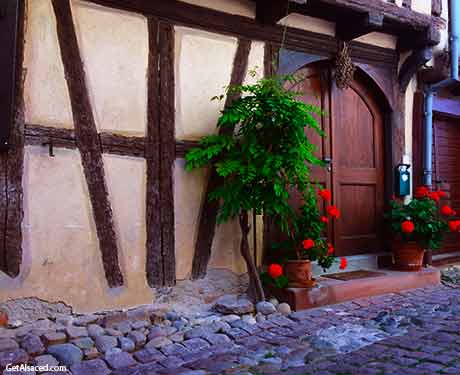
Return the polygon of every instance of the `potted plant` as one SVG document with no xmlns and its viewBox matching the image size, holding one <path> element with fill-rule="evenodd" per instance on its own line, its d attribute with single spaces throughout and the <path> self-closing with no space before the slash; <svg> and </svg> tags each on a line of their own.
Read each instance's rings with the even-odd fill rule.
<svg viewBox="0 0 460 375">
<path fill-rule="evenodd" d="M 460 222 L 448 219 L 456 213 L 448 205 L 443 205 L 439 208 L 439 202 L 445 193 L 441 191 L 430 191 L 426 186 L 421 186 L 416 189 L 413 199 L 408 203 L 395 199 L 390 202 L 391 209 L 387 216 L 390 221 L 392 230 L 394 237 L 392 245 L 395 267 L 400 270 L 411 271 L 419 271 L 423 265 L 424 249 L 436 250 L 440 247 L 444 236 L 449 228 L 454 231 L 460 230 Z"/>
<path fill-rule="evenodd" d="M 284 272 L 280 274 L 286 277 L 279 282 L 276 277 L 277 264 L 272 264 L 268 269 L 267 275 L 273 280 L 276 286 L 283 285 L 287 283 L 293 287 L 311 287 L 314 283 L 312 275 L 312 262 L 316 261 L 319 266 L 323 268 L 324 272 L 332 266 L 335 261 L 333 245 L 327 241 L 326 235 L 327 227 L 330 220 L 339 219 L 341 214 L 338 208 L 330 204 L 331 198 L 331 192 L 327 189 L 318 189 L 318 195 L 321 200 L 320 204 L 326 203 L 326 215 L 321 215 L 318 206 L 318 201 L 313 189 L 310 185 L 303 195 L 303 203 L 299 210 L 289 221 L 288 226 L 292 227 L 286 240 L 281 243 L 274 246 L 274 251 L 276 251 L 280 259 L 280 263 L 284 263 Z M 348 266 L 346 258 L 341 258 L 339 269 L 344 269 Z M 265 274 L 264 281 L 269 280 Z"/>
<path fill-rule="evenodd" d="M 323 165 L 322 161 L 315 157 L 314 152 L 316 148 L 305 135 L 305 127 L 309 127 L 322 136 L 322 131 L 312 114 L 321 114 L 320 109 L 296 99 L 297 93 L 289 91 L 284 88 L 286 80 L 294 80 L 290 77 L 275 77 L 259 80 L 255 85 L 232 86 L 227 89 L 227 95 L 239 94 L 240 98 L 236 100 L 223 111 L 216 126 L 222 131 L 217 135 L 210 135 L 202 138 L 200 145 L 186 154 L 186 169 L 190 171 L 197 168 L 208 167 L 214 168 L 221 179 L 208 198 L 221 202 L 217 219 L 218 223 L 238 218 L 242 234 L 240 249 L 242 255 L 246 262 L 250 281 L 248 293 L 257 301 L 264 300 L 264 293 L 258 271 L 249 250 L 248 234 L 249 230 L 248 212 L 254 210 L 256 214 L 267 214 L 284 230 L 288 230 L 286 223 L 295 213 L 288 201 L 290 190 L 304 191 L 309 181 L 311 165 Z M 215 99 L 224 99 L 223 95 Z"/>
</svg>

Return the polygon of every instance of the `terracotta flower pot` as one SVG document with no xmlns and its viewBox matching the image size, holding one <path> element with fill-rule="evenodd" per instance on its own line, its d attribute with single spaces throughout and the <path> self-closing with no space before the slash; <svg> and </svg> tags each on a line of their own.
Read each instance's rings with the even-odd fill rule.
<svg viewBox="0 0 460 375">
<path fill-rule="evenodd" d="M 311 286 L 312 280 L 312 266 L 310 260 L 294 260 L 290 261 L 287 261 L 284 266 L 286 275 L 289 281 L 290 286 L 297 287 L 307 287 Z"/>
<path fill-rule="evenodd" d="M 408 271 L 419 271 L 423 266 L 424 253 L 424 249 L 420 247 L 415 241 L 407 242 L 398 240 L 393 242 L 392 248 L 395 264 L 395 268 L 399 270 Z"/>
</svg>

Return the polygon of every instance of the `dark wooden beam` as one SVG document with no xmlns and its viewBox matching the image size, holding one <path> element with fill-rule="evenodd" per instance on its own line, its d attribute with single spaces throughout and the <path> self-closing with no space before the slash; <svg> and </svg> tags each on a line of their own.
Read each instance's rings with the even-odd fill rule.
<svg viewBox="0 0 460 375">
<path fill-rule="evenodd" d="M 210 258 L 213 239 L 215 234 L 216 222 L 219 206 L 218 201 L 209 201 L 209 194 L 219 186 L 221 180 L 216 171 L 212 168 L 206 189 L 205 197 L 200 212 L 200 218 L 198 226 L 198 232 L 192 268 L 192 279 L 202 278 L 206 275 L 208 263 Z M 247 72 L 249 55 L 251 46 L 251 42 L 247 40 L 239 39 L 237 51 L 234 59 L 230 85 L 242 85 Z M 238 98 L 238 94 L 231 96 L 227 96 L 225 107 L 228 107 L 232 102 Z M 220 135 L 225 133 L 220 128 Z M 225 132 L 229 132 L 227 128 Z"/>
<path fill-rule="evenodd" d="M 17 81 L 16 69 L 17 62 L 17 49 L 18 45 L 17 41 L 19 28 L 20 16 L 20 0 L 3 0 L 0 4 L 0 80 L 0 151 L 8 148 L 10 129 L 13 125 L 15 108 L 15 102 L 17 86 L 21 83 Z"/>
<path fill-rule="evenodd" d="M 99 140 L 103 153 L 118 155 L 122 156 L 139 157 L 145 157 L 145 137 L 135 136 L 127 136 L 114 133 L 103 132 L 99 134 Z"/>
<path fill-rule="evenodd" d="M 175 86 L 174 63 L 174 28 L 171 24 L 161 22 L 159 26 L 159 51 L 160 57 L 159 64 L 160 78 L 159 83 L 160 95 L 159 100 L 160 116 L 159 121 L 160 153 L 161 157 L 160 162 L 160 209 L 162 257 L 163 261 L 163 273 L 164 277 L 163 284 L 167 286 L 174 285 L 176 281 L 175 238 L 174 204 L 173 173 L 176 152 L 175 131 Z"/>
<path fill-rule="evenodd" d="M 433 58 L 433 52 L 432 48 L 426 48 L 421 50 L 415 50 L 410 56 L 406 58 L 400 69 L 398 77 L 401 94 L 405 92 L 410 81 L 416 74 L 419 69 L 425 64 Z"/>
<path fill-rule="evenodd" d="M 442 14 L 442 9 L 443 11 L 442 4 L 442 0 L 432 0 L 432 15 L 436 17 L 440 17 Z"/>
<path fill-rule="evenodd" d="M 256 0 L 256 21 L 264 25 L 275 25 L 283 18 L 288 15 L 288 8 L 289 0 Z"/>
<path fill-rule="evenodd" d="M 160 148 L 159 101 L 159 79 L 158 64 L 159 58 L 158 31 L 159 25 L 157 19 L 149 18 L 148 21 L 149 45 L 148 76 L 148 98 L 147 121 L 147 132 L 145 156 L 147 163 L 146 209 L 146 228 L 147 232 L 146 251 L 146 275 L 149 286 L 153 287 L 163 285 L 164 281 L 162 245 L 161 221 L 159 212 L 160 206 L 160 159 L 161 161 Z"/>
<path fill-rule="evenodd" d="M 410 50 L 423 49 L 428 47 L 432 47 L 440 43 L 441 39 L 441 34 L 439 29 L 436 26 L 432 25 L 431 26 L 420 31 L 416 30 L 410 30 L 406 32 L 401 32 L 398 39 L 398 49 L 401 51 L 406 51 Z"/>
<path fill-rule="evenodd" d="M 134 12 L 153 17 L 179 25 L 186 26 L 237 37 L 242 38 L 271 42 L 275 45 L 280 45 L 284 39 L 283 47 L 292 50 L 311 53 L 317 55 L 329 57 L 335 57 L 337 50 L 337 43 L 335 37 L 294 28 L 285 28 L 278 25 L 272 26 L 258 24 L 252 19 L 178 1 L 160 0 L 150 2 L 139 0 L 90 0 L 90 2 L 126 11 Z M 386 66 L 395 64 L 397 54 L 394 50 L 378 47 L 363 43 L 353 42 L 352 49 L 354 54 L 353 59 L 365 63 Z"/>
<path fill-rule="evenodd" d="M 80 151 L 83 168 L 87 184 L 94 217 L 105 274 L 109 287 L 117 287 L 123 285 L 123 278 L 118 259 L 118 248 L 116 234 L 114 227 L 112 209 L 110 204 L 106 182 L 101 149 L 98 138 L 96 126 L 86 84 L 86 77 L 79 49 L 69 0 L 52 0 L 56 20 L 58 37 L 71 104 L 75 128 L 75 135 L 77 147 Z"/>
<path fill-rule="evenodd" d="M 336 36 L 341 40 L 347 42 L 372 32 L 382 30 L 384 17 L 381 12 L 369 12 L 364 14 L 340 20 L 336 23 Z"/>
<path fill-rule="evenodd" d="M 187 152 L 193 148 L 199 146 L 199 142 L 197 141 L 176 141 L 176 158 L 184 158 Z"/>
<path fill-rule="evenodd" d="M 23 209 L 23 191 L 22 184 L 24 164 L 24 141 L 23 128 L 24 124 L 23 77 L 24 37 L 25 19 L 25 1 L 3 1 L 3 15 L 14 19 L 0 21 L 8 23 L 0 26 L 0 40 L 6 43 L 2 45 L 2 55 L 5 47 L 5 60 L 0 62 L 1 70 L 0 74 L 5 80 L 1 79 L 1 90 L 0 100 L 3 100 L 0 111 L 1 127 L 11 127 L 8 131 L 3 132 L 3 142 L 8 141 L 8 149 L 0 155 L 0 269 L 11 277 L 19 276 L 22 259 L 22 231 Z M 12 35 L 4 35 L 8 28 L 15 36 L 12 40 Z"/>
</svg>

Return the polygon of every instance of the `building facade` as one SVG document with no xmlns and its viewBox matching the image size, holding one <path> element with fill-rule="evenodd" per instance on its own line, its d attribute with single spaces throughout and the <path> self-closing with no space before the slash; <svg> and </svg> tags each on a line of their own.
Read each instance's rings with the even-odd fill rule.
<svg viewBox="0 0 460 375">
<path fill-rule="evenodd" d="M 385 206 L 393 194 L 394 168 L 401 163 L 418 165 L 420 123 L 424 121 L 417 92 L 426 79 L 415 73 L 425 66 L 435 71 L 435 57 L 446 53 L 448 46 L 448 1 L 414 0 L 397 2 L 341 0 L 295 1 L 207 0 L 168 1 L 102 0 L 15 0 L 18 21 L 15 53 L 14 108 L 8 140 L 8 150 L 2 153 L 1 236 L 0 300 L 33 296 L 50 301 L 64 301 L 79 311 L 132 306 L 152 302 L 155 287 L 204 276 L 207 268 L 226 268 L 238 274 L 246 272 L 239 250 L 240 234 L 237 222 L 216 226 L 214 209 L 207 204 L 206 192 L 211 183 L 210 171 L 184 172 L 184 154 L 201 136 L 216 132 L 216 121 L 225 104 L 210 100 L 231 83 L 252 83 L 262 76 L 277 73 L 303 74 L 304 100 L 322 107 L 327 114 L 319 120 L 328 137 L 318 143 L 321 158 L 332 159 L 330 171 L 315 171 L 318 180 L 333 191 L 334 200 L 345 215 L 332 234 L 339 255 L 349 256 L 352 264 L 376 264 L 378 255 L 388 250 L 382 223 Z M 334 81 L 334 60 L 343 41 L 349 45 L 356 73 L 349 89 L 339 90 Z M 270 236 L 269 223 L 261 217 L 254 217 L 251 243 L 259 261 Z M 454 198 L 460 206 L 460 191 L 456 185 Z M 441 119 L 436 131 L 445 132 Z M 418 183 L 420 169 L 413 172 Z"/>
</svg>

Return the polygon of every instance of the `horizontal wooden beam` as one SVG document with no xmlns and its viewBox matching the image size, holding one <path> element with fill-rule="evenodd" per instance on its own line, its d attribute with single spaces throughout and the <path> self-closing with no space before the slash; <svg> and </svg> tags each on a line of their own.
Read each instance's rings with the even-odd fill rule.
<svg viewBox="0 0 460 375">
<path fill-rule="evenodd" d="M 342 20 L 338 20 L 336 24 L 336 35 L 340 40 L 345 41 L 350 41 L 359 37 L 370 33 L 375 31 L 382 30 L 384 24 L 383 22 L 384 18 L 382 12 L 369 12 L 354 17 L 346 18 Z"/>
<path fill-rule="evenodd" d="M 331 36 L 290 27 L 286 29 L 279 25 L 259 25 L 251 18 L 231 14 L 183 2 L 170 0 L 158 0 L 149 2 L 141 0 L 88 0 L 93 3 L 122 10 L 159 18 L 177 25 L 192 27 L 208 31 L 249 39 L 271 42 L 275 46 L 280 45 L 284 39 L 283 47 L 289 49 L 327 57 L 335 57 L 337 50 L 337 40 Z M 351 42 L 353 60 L 365 63 L 385 66 L 397 64 L 397 55 L 394 50 L 378 47 L 363 43 Z"/>
</svg>

